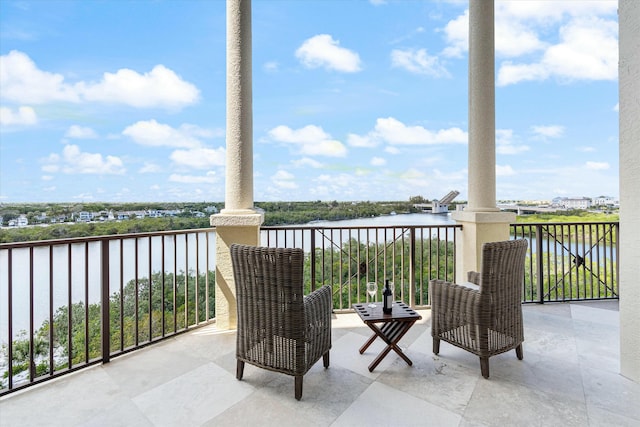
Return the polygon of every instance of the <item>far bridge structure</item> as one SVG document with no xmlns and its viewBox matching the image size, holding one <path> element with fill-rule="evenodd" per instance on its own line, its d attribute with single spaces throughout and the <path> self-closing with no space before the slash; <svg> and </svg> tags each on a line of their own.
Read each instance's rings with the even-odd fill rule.
<svg viewBox="0 0 640 427">
<path fill-rule="evenodd" d="M 439 200 L 435 200 L 428 203 L 414 204 L 414 208 L 420 209 L 424 212 L 439 213 L 449 213 L 449 206 L 456 197 L 460 194 L 459 191 L 453 190 Z"/>
</svg>

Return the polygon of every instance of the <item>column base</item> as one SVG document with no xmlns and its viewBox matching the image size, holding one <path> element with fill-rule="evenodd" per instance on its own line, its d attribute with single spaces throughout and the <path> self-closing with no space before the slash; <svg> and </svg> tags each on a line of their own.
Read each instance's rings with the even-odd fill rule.
<svg viewBox="0 0 640 427">
<path fill-rule="evenodd" d="M 510 224 L 515 222 L 516 218 L 516 214 L 511 212 L 479 212 L 457 211 L 452 213 L 452 217 L 457 223 L 462 225 L 462 229 L 456 229 L 456 240 L 457 244 L 456 253 L 456 283 L 462 283 L 467 281 L 467 271 L 480 271 L 481 266 L 482 246 L 484 243 L 489 242 L 509 240 L 510 236 Z"/>
<path fill-rule="evenodd" d="M 237 329 L 237 311 L 235 285 L 229 247 L 234 243 L 256 245 L 260 245 L 260 226 L 264 221 L 264 215 L 263 211 L 242 210 L 243 214 L 238 211 L 223 211 L 210 217 L 210 224 L 216 227 L 216 258 L 215 293 L 216 325 L 219 330 Z"/>
</svg>

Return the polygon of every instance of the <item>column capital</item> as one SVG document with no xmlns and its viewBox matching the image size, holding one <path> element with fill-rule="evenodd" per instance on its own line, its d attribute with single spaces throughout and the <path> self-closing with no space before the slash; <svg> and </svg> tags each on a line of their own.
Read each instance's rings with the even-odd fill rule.
<svg viewBox="0 0 640 427">
<path fill-rule="evenodd" d="M 264 223 L 264 211 L 251 209 L 224 209 L 218 214 L 210 215 L 210 225 L 217 227 L 241 227 L 256 226 L 258 227 Z"/>
</svg>

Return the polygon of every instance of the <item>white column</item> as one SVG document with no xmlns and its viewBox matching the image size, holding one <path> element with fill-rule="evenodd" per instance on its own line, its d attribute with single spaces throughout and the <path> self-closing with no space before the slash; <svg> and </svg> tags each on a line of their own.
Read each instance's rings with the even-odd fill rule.
<svg viewBox="0 0 640 427">
<path fill-rule="evenodd" d="M 264 220 L 263 213 L 254 209 L 253 188 L 252 72 L 251 25 L 251 0 L 227 0 L 227 81 L 226 160 L 226 180 L 225 207 L 219 214 L 210 216 L 210 224 L 216 227 L 216 324 L 218 329 L 234 329 L 237 325 L 237 317 L 234 280 L 229 248 L 234 243 L 256 245 L 260 244 L 260 226 Z"/>
<path fill-rule="evenodd" d="M 639 284 L 640 272 L 640 199 L 640 163 L 640 80 L 640 3 L 636 0 L 619 0 L 619 117 L 620 133 L 619 147 L 620 169 L 620 231 L 619 253 L 620 273 L 619 277 L 620 313 L 620 364 L 621 374 L 640 384 L 640 288 Z"/>
<path fill-rule="evenodd" d="M 484 212 L 497 211 L 496 205 L 495 158 L 495 62 L 494 19 L 494 0 L 470 0 L 469 5 L 469 136 L 468 161 L 468 202 L 467 211 L 476 212 Z"/>
<path fill-rule="evenodd" d="M 229 213 L 253 212 L 253 148 L 252 139 L 253 135 L 252 120 L 252 45 L 251 22 L 251 0 L 227 0 L 227 54 L 226 107 L 227 111 L 226 126 L 226 181 L 225 210 Z"/>
<path fill-rule="evenodd" d="M 468 174 L 468 204 L 464 211 L 452 213 L 452 218 L 463 227 L 461 231 L 457 231 L 456 272 L 456 282 L 465 282 L 467 271 L 480 271 L 482 245 L 487 242 L 509 240 L 509 224 L 515 221 L 515 213 L 500 212 L 496 205 L 495 152 L 495 99 L 494 0 L 469 0 L 469 119 Z"/>
</svg>

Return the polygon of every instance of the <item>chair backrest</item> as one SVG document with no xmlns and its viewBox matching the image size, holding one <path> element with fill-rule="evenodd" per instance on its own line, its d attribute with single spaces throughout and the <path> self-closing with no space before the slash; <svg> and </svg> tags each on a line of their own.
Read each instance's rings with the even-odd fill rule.
<svg viewBox="0 0 640 427">
<path fill-rule="evenodd" d="M 528 242 L 524 239 L 485 243 L 482 250 L 482 267 L 480 275 L 480 292 L 485 301 L 491 305 L 493 311 L 509 310 L 509 307 L 520 307 L 522 300 L 522 286 L 524 278 L 524 266 Z"/>
<path fill-rule="evenodd" d="M 304 251 L 299 248 L 272 248 L 233 244 L 230 249 L 235 283 L 238 314 L 238 329 L 249 328 L 292 339 L 300 339 L 303 335 L 303 328 L 296 326 L 304 324 L 304 305 L 303 282 Z"/>
</svg>

